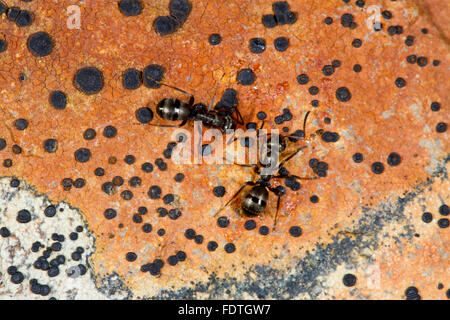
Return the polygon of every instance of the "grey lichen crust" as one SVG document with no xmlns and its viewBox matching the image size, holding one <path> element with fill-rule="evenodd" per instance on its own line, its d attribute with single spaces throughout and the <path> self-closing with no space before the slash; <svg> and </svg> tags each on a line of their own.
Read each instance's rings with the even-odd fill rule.
<svg viewBox="0 0 450 320">
<path fill-rule="evenodd" d="M 11 234 L 7 237 L 0 237 L 0 299 L 48 299 L 52 297 L 59 299 L 121 299 L 130 295 L 125 289 L 106 290 L 102 285 L 97 289 L 93 271 L 89 263 L 89 256 L 95 252 L 95 238 L 89 231 L 80 211 L 64 202 L 54 203 L 46 196 L 39 194 L 24 181 L 20 181 L 19 187 L 10 187 L 11 177 L 2 177 L 0 181 L 0 226 L 8 229 Z M 34 265 L 45 249 L 57 241 L 52 240 L 53 234 L 63 235 L 65 239 L 60 242 L 62 248 L 58 251 L 52 251 L 48 262 L 60 255 L 65 256 L 65 262 L 57 266 L 59 273 L 55 276 L 47 270 L 37 269 Z M 50 292 L 46 295 L 32 293 L 30 279 L 35 279 L 41 285 L 49 286 Z M 18 284 L 13 283 L 7 271 L 10 266 L 16 267 L 18 272 L 22 273 L 24 277 L 23 281 Z M 31 213 L 31 220 L 27 223 L 21 223 L 17 221 L 17 213 L 24 208 Z M 43 211 L 50 205 L 56 206 L 56 214 L 52 217 L 47 217 Z M 81 255 L 81 260 L 74 261 L 71 254 L 81 247 L 84 251 Z M 69 238 L 70 233 L 74 233 L 78 226 L 83 226 L 83 231 L 77 232 L 78 238 L 74 241 Z M 31 250 L 33 243 L 39 241 L 43 246 L 36 253 Z"/>
</svg>

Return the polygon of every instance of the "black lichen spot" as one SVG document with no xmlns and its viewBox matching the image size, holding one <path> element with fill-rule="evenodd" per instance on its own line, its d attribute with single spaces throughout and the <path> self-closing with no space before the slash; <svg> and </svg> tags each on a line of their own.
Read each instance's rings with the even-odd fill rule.
<svg viewBox="0 0 450 320">
<path fill-rule="evenodd" d="M 73 182 L 71 178 L 64 178 L 61 183 L 61 184 L 63 187 L 64 191 L 70 191 L 71 188 L 73 184 Z"/>
<path fill-rule="evenodd" d="M 74 84 L 77 89 L 86 94 L 89 95 L 95 94 L 101 91 L 104 85 L 102 72 L 98 69 L 94 67 L 84 67 L 86 68 L 79 69 L 76 73 L 74 79 Z"/>
<path fill-rule="evenodd" d="M 13 164 L 13 163 L 12 159 L 5 159 L 3 162 L 3 166 L 6 168 L 10 168 Z"/>
<path fill-rule="evenodd" d="M 357 279 L 355 275 L 351 274 L 345 274 L 343 278 L 343 284 L 348 287 L 351 287 L 355 285 Z"/>
<path fill-rule="evenodd" d="M 90 160 L 91 154 L 90 150 L 86 148 L 81 148 L 77 150 L 76 150 L 74 154 L 76 162 L 77 161 L 83 163 L 84 163 Z"/>
<path fill-rule="evenodd" d="M 142 72 L 133 68 L 130 68 L 125 71 L 122 76 L 122 81 L 123 87 L 130 90 L 134 90 L 140 87 L 142 83 Z"/>
<path fill-rule="evenodd" d="M 134 164 L 136 159 L 135 156 L 131 155 L 127 155 L 126 157 L 125 155 L 124 162 L 130 165 Z"/>
<path fill-rule="evenodd" d="M 142 231 L 145 233 L 150 233 L 152 230 L 152 225 L 148 223 L 144 224 L 142 227 Z"/>
<path fill-rule="evenodd" d="M 436 132 L 441 133 L 443 133 L 447 131 L 447 124 L 443 122 L 441 122 L 436 125 Z"/>
<path fill-rule="evenodd" d="M 441 106 L 439 102 L 432 102 L 430 106 L 430 109 L 434 112 L 436 112 L 440 110 Z"/>
<path fill-rule="evenodd" d="M 249 45 L 250 51 L 254 53 L 259 54 L 265 51 L 266 47 L 266 42 L 264 39 L 260 38 L 252 38 L 251 40 L 250 38 Z"/>
<path fill-rule="evenodd" d="M 50 92 L 50 97 L 49 97 L 51 105 L 56 109 L 60 110 L 65 109 L 65 108 L 67 104 L 67 98 L 66 94 L 62 91 L 58 90 Z"/>
<path fill-rule="evenodd" d="M 402 88 L 406 86 L 406 82 L 403 78 L 399 77 L 395 80 L 395 84 L 398 88 Z"/>
<path fill-rule="evenodd" d="M 149 88 L 158 88 L 161 86 L 158 82 L 162 81 L 164 74 L 164 70 L 161 66 L 154 64 L 150 65 L 149 65 L 144 69 L 143 73 L 143 77 L 144 85 Z"/>
<path fill-rule="evenodd" d="M 0 53 L 6 51 L 7 47 L 7 45 L 6 41 L 5 41 L 2 39 L 0 39 Z"/>
<path fill-rule="evenodd" d="M 167 205 L 171 203 L 175 200 L 175 196 L 172 194 L 165 194 L 167 195 L 163 196 L 163 202 Z"/>
<path fill-rule="evenodd" d="M 0 229 L 0 235 L 4 238 L 6 238 L 10 236 L 11 234 L 9 230 L 10 229 L 5 228 L 7 227 L 3 227 L 1 228 Z"/>
<path fill-rule="evenodd" d="M 308 83 L 309 81 L 309 77 L 305 74 L 299 74 L 301 75 L 297 76 L 297 80 L 300 85 L 304 85 Z"/>
<path fill-rule="evenodd" d="M 14 121 L 14 125 L 17 130 L 25 130 L 28 126 L 28 121 L 26 119 L 20 118 Z"/>
<path fill-rule="evenodd" d="M 16 25 L 20 27 L 25 27 L 31 25 L 33 21 L 33 16 L 29 11 L 25 10 L 21 10 L 18 15 L 15 21 Z"/>
<path fill-rule="evenodd" d="M 143 220 L 141 215 L 139 214 L 134 214 L 132 219 L 134 223 L 138 223 L 136 224 L 142 223 Z"/>
<path fill-rule="evenodd" d="M 384 19 L 388 20 L 392 18 L 392 13 L 390 11 L 386 10 L 384 10 L 383 12 L 382 10 L 382 15 Z"/>
<path fill-rule="evenodd" d="M 165 16 L 160 16 L 155 19 L 154 23 L 154 27 L 157 33 L 163 36 L 166 35 L 173 33 L 175 31 L 175 27 L 170 18 L 171 17 Z"/>
<path fill-rule="evenodd" d="M 108 220 L 110 220 L 116 217 L 117 215 L 117 211 L 115 209 L 109 208 L 104 211 L 104 217 Z"/>
<path fill-rule="evenodd" d="M 85 130 L 83 134 L 83 138 L 86 140 L 92 140 L 96 137 L 96 133 L 94 129 L 90 128 L 89 128 Z"/>
<path fill-rule="evenodd" d="M 271 14 L 266 14 L 268 15 L 263 15 L 262 20 L 263 25 L 267 28 L 275 28 L 273 27 L 277 26 L 277 22 L 275 16 Z"/>
<path fill-rule="evenodd" d="M 14 22 L 17 18 L 20 12 L 20 8 L 18 7 L 10 7 L 9 9 L 8 7 L 6 14 L 7 12 L 7 17 L 9 20 Z"/>
<path fill-rule="evenodd" d="M 277 51 L 283 52 L 288 48 L 289 44 L 289 39 L 285 37 L 279 37 L 274 40 L 274 46 Z"/>
<path fill-rule="evenodd" d="M 448 216 L 450 213 L 450 209 L 448 205 L 444 204 L 439 207 L 439 213 L 444 216 Z"/>
<path fill-rule="evenodd" d="M 302 232 L 301 228 L 298 226 L 293 226 L 289 229 L 289 233 L 294 237 L 297 237 L 301 236 Z"/>
<path fill-rule="evenodd" d="M 331 25 L 333 22 L 333 18 L 329 17 L 327 17 L 324 19 L 324 23 L 328 25 Z"/>
<path fill-rule="evenodd" d="M 259 234 L 264 236 L 269 234 L 269 228 L 266 226 L 261 226 L 259 229 Z"/>
<path fill-rule="evenodd" d="M 191 6 L 189 2 L 185 0 L 172 0 L 169 4 L 169 8 L 171 16 L 173 17 L 181 23 L 185 22 L 191 10 Z"/>
<path fill-rule="evenodd" d="M 31 214 L 28 210 L 24 209 L 21 209 L 17 214 L 17 218 L 16 218 L 19 223 L 27 223 L 31 221 Z"/>
<path fill-rule="evenodd" d="M 114 138 L 117 134 L 117 129 L 113 126 L 107 126 L 104 128 L 103 135 L 107 138 Z"/>
<path fill-rule="evenodd" d="M 408 46 L 412 46 L 414 43 L 415 37 L 410 35 L 408 35 L 405 40 L 405 45 Z"/>
<path fill-rule="evenodd" d="M 224 228 L 228 227 L 228 226 L 230 222 L 228 218 L 224 216 L 217 218 L 217 224 L 220 228 Z"/>
<path fill-rule="evenodd" d="M 82 178 L 78 178 L 73 182 L 73 186 L 78 189 L 83 188 L 86 184 L 86 180 L 85 180 Z"/>
<path fill-rule="evenodd" d="M 148 123 L 152 120 L 154 115 L 152 110 L 151 109 L 146 107 L 144 107 L 137 109 L 135 113 L 137 120 L 141 123 Z"/>
<path fill-rule="evenodd" d="M 52 40 L 49 34 L 45 32 L 41 31 L 33 34 L 29 37 L 27 42 L 27 46 L 29 50 L 34 56 L 41 57 L 49 55 L 52 51 L 54 45 Z"/>
<path fill-rule="evenodd" d="M 209 36 L 208 41 L 210 44 L 215 46 L 216 45 L 220 44 L 222 39 L 220 35 L 221 34 L 215 33 L 214 33 Z"/>
<path fill-rule="evenodd" d="M 183 181 L 184 177 L 184 174 L 181 173 L 177 173 L 174 178 L 175 181 L 179 183 Z"/>
<path fill-rule="evenodd" d="M 222 197 L 224 196 L 226 191 L 225 187 L 221 186 L 218 186 L 213 188 L 213 194 L 217 197 Z"/>
<path fill-rule="evenodd" d="M 194 230 L 192 229 L 186 229 L 184 234 L 186 238 L 190 240 L 194 239 L 194 238 L 196 234 Z"/>
<path fill-rule="evenodd" d="M 58 145 L 58 144 L 57 140 L 53 139 L 48 139 L 44 141 L 44 147 L 45 151 L 49 153 L 53 153 L 56 152 Z"/>
<path fill-rule="evenodd" d="M 391 166 L 397 166 L 399 165 L 401 161 L 401 157 L 397 153 L 393 152 L 391 153 L 390 153 L 387 159 L 387 163 Z"/>
<path fill-rule="evenodd" d="M 19 187 L 20 183 L 21 182 L 17 179 L 13 178 L 10 183 L 10 186 L 14 188 L 15 188 Z"/>
<path fill-rule="evenodd" d="M 431 213 L 430 212 L 426 212 L 422 214 L 422 221 L 426 223 L 428 223 L 432 222 L 433 217 Z"/>
<path fill-rule="evenodd" d="M 22 152 L 22 148 L 21 147 L 17 145 L 13 145 L 12 148 L 12 152 L 15 154 L 20 154 Z"/>
<path fill-rule="evenodd" d="M 168 213 L 168 217 L 172 220 L 176 220 L 182 215 L 182 211 L 179 209 L 170 209 Z"/>
<path fill-rule="evenodd" d="M 244 85 L 252 85 L 254 82 L 256 78 L 255 74 L 254 73 L 251 69 L 247 68 L 239 71 L 237 75 L 237 80 L 239 84 Z"/>
<path fill-rule="evenodd" d="M 205 238 L 201 235 L 196 235 L 194 238 L 194 242 L 197 244 L 202 244 L 204 239 Z"/>
<path fill-rule="evenodd" d="M 155 185 L 149 188 L 148 195 L 151 199 L 159 199 L 161 196 L 162 191 L 160 187 Z"/>
<path fill-rule="evenodd" d="M 441 228 L 448 228 L 449 224 L 449 220 L 446 218 L 442 218 L 438 220 L 438 226 Z"/>
<path fill-rule="evenodd" d="M 212 252 L 216 250 L 218 247 L 218 246 L 217 242 L 213 241 L 209 241 L 207 245 L 207 247 L 208 251 Z"/>
<path fill-rule="evenodd" d="M 362 41 L 359 39 L 354 39 L 352 42 L 352 46 L 356 48 L 360 48 L 362 45 Z"/>
<path fill-rule="evenodd" d="M 147 173 L 151 173 L 153 170 L 153 165 L 151 163 L 147 162 L 146 162 L 142 164 L 141 168 L 143 172 Z"/>
<path fill-rule="evenodd" d="M 355 153 L 352 157 L 354 162 L 356 163 L 360 163 L 364 160 L 364 156 L 360 153 Z"/>
<path fill-rule="evenodd" d="M 384 165 L 380 162 L 374 162 L 373 164 L 372 162 L 371 168 L 372 172 L 376 174 L 380 174 L 384 172 Z"/>
<path fill-rule="evenodd" d="M 319 92 L 319 88 L 316 86 L 311 86 L 308 90 L 311 95 L 317 95 Z"/>
<path fill-rule="evenodd" d="M 418 57 L 417 60 L 417 64 L 421 67 L 425 67 L 428 63 L 428 59 L 425 57 Z"/>
<path fill-rule="evenodd" d="M 120 176 L 115 176 L 114 178 L 113 176 L 112 183 L 116 186 L 122 186 L 124 182 L 123 178 Z"/>
<path fill-rule="evenodd" d="M 134 262 L 137 258 L 137 255 L 133 252 L 128 252 L 126 255 L 126 260 L 130 262 Z"/>
<path fill-rule="evenodd" d="M 419 294 L 418 294 L 419 292 L 417 288 L 413 286 L 409 287 L 405 290 L 405 295 L 407 300 L 420 300 L 421 298 Z"/>
<path fill-rule="evenodd" d="M 357 64 L 356 63 L 353 67 L 354 72 L 358 73 L 362 71 L 362 69 L 361 65 Z"/>
<path fill-rule="evenodd" d="M 123 15 L 128 16 L 135 16 L 139 15 L 142 11 L 142 5 L 140 1 L 136 0 L 120 0 L 118 4 L 119 9 Z"/>
<path fill-rule="evenodd" d="M 335 132 L 331 132 L 327 131 L 323 133 L 321 137 L 323 141 L 329 143 L 333 143 L 337 142 L 340 138 L 339 134 Z"/>
<path fill-rule="evenodd" d="M 336 97 L 339 101 L 344 102 L 348 102 L 351 98 L 352 97 L 350 92 L 348 88 L 344 87 L 341 87 L 336 90 Z"/>
<path fill-rule="evenodd" d="M 46 207 L 44 211 L 44 215 L 47 217 L 54 217 L 56 215 L 57 211 L 55 206 L 54 205 L 50 205 Z"/>
<path fill-rule="evenodd" d="M 329 76 L 333 74 L 334 73 L 334 69 L 332 65 L 325 65 L 322 70 L 322 71 L 325 76 Z"/>
<path fill-rule="evenodd" d="M 252 230 L 256 228 L 256 222 L 252 219 L 245 221 L 244 228 L 247 230 Z"/>
<path fill-rule="evenodd" d="M 227 243 L 224 247 L 225 251 L 228 253 L 233 253 L 235 250 L 236 249 L 234 244 L 232 243 Z"/>
</svg>

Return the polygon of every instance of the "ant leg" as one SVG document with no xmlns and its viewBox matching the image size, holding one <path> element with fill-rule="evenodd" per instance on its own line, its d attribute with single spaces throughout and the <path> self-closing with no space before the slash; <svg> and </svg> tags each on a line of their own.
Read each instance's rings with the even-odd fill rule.
<svg viewBox="0 0 450 320">
<path fill-rule="evenodd" d="M 242 116 L 238 108 L 236 106 L 235 111 L 237 118 L 236 120 L 239 125 L 244 125 L 244 121 Z"/>
<path fill-rule="evenodd" d="M 308 147 L 304 146 L 301 146 L 303 147 L 300 147 L 293 153 L 285 159 L 279 163 L 278 168 L 279 169 L 282 165 L 290 160 L 302 150 Z"/>
<path fill-rule="evenodd" d="M 224 209 L 241 193 L 246 186 L 250 185 L 254 185 L 256 184 L 252 181 L 249 181 L 245 183 L 244 184 L 233 196 L 216 214 L 215 213 L 213 217 L 215 217 Z"/>
<path fill-rule="evenodd" d="M 234 165 L 242 167 L 253 168 L 258 168 L 258 165 L 254 164 L 250 165 L 252 164 L 247 164 L 231 163 Z M 227 161 L 229 160 L 225 157 L 223 157 L 223 160 Z"/>
<path fill-rule="evenodd" d="M 265 122 L 263 119 L 260 127 L 259 130 L 262 130 L 265 124 Z"/>
<path fill-rule="evenodd" d="M 186 119 L 184 120 L 178 125 L 176 126 L 179 127 L 183 127 L 185 124 L 186 126 L 186 124 L 188 120 Z"/>
<path fill-rule="evenodd" d="M 311 112 L 312 111 L 308 111 L 305 116 L 303 126 L 303 131 L 306 138 L 306 125 L 307 119 L 309 115 Z"/>
<path fill-rule="evenodd" d="M 277 195 L 278 199 L 277 200 L 277 208 L 274 220 L 274 223 L 273 230 L 275 230 L 278 217 L 281 201 L 281 197 L 282 195 L 280 191 L 278 189 L 270 187 L 271 188 L 267 188 L 276 195 Z"/>
<path fill-rule="evenodd" d="M 299 180 L 315 180 L 319 178 L 317 177 L 302 177 L 295 175 L 290 174 L 287 176 L 282 176 L 280 175 L 272 177 L 275 178 L 287 178 L 291 177 Z"/>
</svg>

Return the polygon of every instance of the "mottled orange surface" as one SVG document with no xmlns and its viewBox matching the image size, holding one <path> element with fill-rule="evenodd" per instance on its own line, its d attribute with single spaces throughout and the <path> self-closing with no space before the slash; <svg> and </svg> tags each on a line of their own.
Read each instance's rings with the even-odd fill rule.
<svg viewBox="0 0 450 320">
<path fill-rule="evenodd" d="M 83 212 L 96 238 L 96 253 L 90 260 L 98 279 L 112 273 L 118 273 L 135 297 L 256 298 L 371 298 L 402 299 L 407 286 L 415 285 L 425 299 L 444 299 L 450 280 L 448 273 L 449 230 L 437 227 L 439 205 L 449 203 L 448 160 L 449 142 L 448 133 L 436 133 L 437 122 L 448 121 L 450 57 L 448 43 L 429 15 L 420 15 L 415 1 L 366 1 L 366 6 L 380 3 L 394 14 L 390 21 L 383 21 L 385 31 L 376 33 L 364 26 L 369 14 L 354 5 L 344 5 L 341 0 L 321 1 L 289 0 L 291 10 L 299 14 L 296 24 L 267 29 L 260 22 L 263 14 L 271 13 L 271 1 L 196 1 L 187 22 L 174 34 L 162 37 L 155 33 L 151 24 L 158 15 L 168 15 L 167 1 L 145 2 L 143 13 L 136 17 L 124 17 L 117 8 L 116 1 L 85 1 L 82 7 L 81 30 L 67 30 L 65 11 L 72 1 L 55 1 L 19 3 L 35 13 L 33 26 L 22 29 L 2 18 L 2 37 L 8 42 L 8 50 L 0 55 L 1 135 L 8 141 L 8 148 L 0 152 L 0 160 L 11 158 L 15 164 L 10 168 L 0 167 L 0 175 L 17 175 L 56 201 L 65 200 Z M 328 177 L 304 182 L 298 192 L 289 191 L 283 199 L 277 229 L 264 238 L 255 230 L 246 232 L 237 204 L 222 213 L 232 221 L 227 229 L 218 228 L 214 214 L 252 174 L 251 170 L 235 166 L 198 165 L 178 166 L 168 160 L 168 171 L 145 174 L 140 170 L 141 163 L 161 157 L 173 129 L 136 125 L 135 110 L 148 104 L 154 109 L 159 99 L 176 94 L 168 88 L 125 90 L 121 82 L 122 72 L 131 67 L 141 70 L 149 64 L 159 64 L 166 70 L 164 81 L 193 93 L 197 100 L 209 104 L 218 82 L 220 95 L 229 86 L 238 90 L 239 108 L 246 122 L 257 121 L 256 114 L 260 109 L 269 114 L 268 127 L 276 128 L 271 120 L 287 106 L 295 117 L 286 125 L 295 130 L 301 128 L 304 115 L 313 99 L 321 101 L 309 120 L 308 130 L 322 129 L 340 133 L 338 143 L 325 143 L 320 138 L 311 140 L 308 149 L 289 163 L 288 169 L 296 175 L 312 175 L 307 161 L 314 157 L 329 163 Z M 94 66 L 103 71 L 105 86 L 99 94 L 87 96 L 75 89 L 73 79 L 75 72 L 85 66 Z M 152 184 L 161 185 L 164 194 L 173 193 L 179 197 L 175 203 L 184 214 L 176 221 L 156 216 L 156 208 L 163 205 L 162 200 L 150 200 L 146 193 Z M 100 185 L 118 174 L 126 180 L 138 174 L 143 180 L 130 202 L 119 197 L 126 184 L 113 197 L 103 193 Z M 55 45 L 51 55 L 37 59 L 27 50 L 26 41 L 30 34 L 43 30 L 52 35 Z M 165 259 L 179 250 L 186 251 L 188 259 L 174 267 L 166 265 L 158 278 L 139 272 L 140 266 L 157 258 Z M 66 110 L 56 110 L 47 102 L 51 90 L 63 90 L 69 95 Z M 140 225 L 132 222 L 132 216 L 142 204 L 150 209 L 143 221 L 153 224 L 153 233 L 143 234 Z M 251 68 L 258 78 L 252 86 L 239 86 L 235 76 L 241 68 Z M 276 200 L 272 194 L 266 213 L 256 219 L 258 225 L 272 226 Z M 254 37 L 266 38 L 267 48 L 263 54 L 252 54 L 248 48 L 248 40 Z M 63 190 L 61 180 L 66 177 L 87 179 L 84 189 Z M 340 15 L 352 12 L 359 27 L 352 30 L 340 26 Z M 74 151 L 82 147 L 90 148 L 93 157 L 86 163 L 75 162 Z M 183 237 L 186 228 L 193 228 L 206 239 L 201 246 Z M 345 104 L 336 100 L 335 91 L 341 86 L 349 87 L 353 98 Z M 284 52 L 275 51 L 272 40 L 280 36 L 288 36 L 291 46 Z M 330 78 L 323 75 L 322 67 L 337 58 L 343 63 Z M 429 63 L 423 68 L 405 62 L 409 54 L 428 57 Z M 354 273 L 358 279 L 355 288 L 346 288 L 341 281 L 344 273 Z M 397 167 L 388 166 L 385 159 L 392 151 L 400 154 L 403 162 Z M 47 154 L 42 143 L 49 138 L 58 139 L 57 153 Z M 117 138 L 107 139 L 101 134 L 106 125 L 114 125 L 118 130 Z M 380 272 L 379 286 L 369 285 L 368 267 Z M 14 130 L 13 121 L 20 117 L 30 120 L 25 131 Z M 403 25 L 404 33 L 393 37 L 385 32 L 389 25 Z M 374 175 L 369 166 L 376 161 L 385 163 L 385 173 Z M 106 221 L 102 212 L 109 207 L 118 209 L 118 218 Z M 81 136 L 86 128 L 95 128 L 98 137 L 86 142 Z M 217 31 L 223 38 L 221 45 L 210 46 L 208 36 Z M 212 188 L 223 184 L 228 191 L 223 198 L 213 197 Z M 292 225 L 300 225 L 304 233 L 297 239 L 288 234 Z M 305 86 L 300 86 L 295 79 L 301 73 L 307 73 L 311 81 Z M 435 220 L 430 224 L 422 223 L 421 216 L 424 211 L 432 212 Z M 210 240 L 218 241 L 217 252 L 207 252 L 205 244 Z M 13 155 L 10 150 L 14 141 L 24 149 L 23 155 Z M 407 34 L 416 36 L 415 46 L 409 48 L 403 43 Z M 123 158 L 129 154 L 135 155 L 137 160 L 134 166 L 125 165 Z M 355 152 L 363 152 L 365 160 L 359 165 L 351 160 Z M 125 253 L 135 251 L 139 259 L 132 263 L 125 261 Z M 232 241 L 238 250 L 232 254 L 226 253 L 222 247 Z M 430 1 L 429 10 L 439 15 L 440 1 Z M 400 90 L 394 84 L 396 77 L 403 77 L 408 85 Z M 187 176 L 180 185 L 172 180 L 178 171 Z M 363 47 L 356 49 L 350 45 L 354 38 L 363 39 Z M 106 175 L 98 178 L 93 173 L 96 167 L 105 167 Z M 430 112 L 431 101 L 440 101 L 440 112 Z M 319 94 L 313 97 L 307 91 L 310 85 L 319 86 Z M 335 19 L 329 27 L 321 21 L 329 15 Z M 355 73 L 352 69 L 355 63 L 361 64 L 363 72 Z M 315 205 L 308 200 L 315 194 L 321 200 Z M 115 165 L 107 164 L 110 156 L 119 158 Z M 166 235 L 160 238 L 155 231 L 164 227 Z M 431 65 L 433 58 L 442 61 L 438 68 Z M 26 74 L 27 80 L 19 82 L 19 73 Z M 444 283 L 445 290 L 437 290 L 437 283 Z M 332 118 L 330 124 L 324 124 L 324 117 Z M 422 28 L 430 29 L 427 35 L 421 33 Z"/>
</svg>

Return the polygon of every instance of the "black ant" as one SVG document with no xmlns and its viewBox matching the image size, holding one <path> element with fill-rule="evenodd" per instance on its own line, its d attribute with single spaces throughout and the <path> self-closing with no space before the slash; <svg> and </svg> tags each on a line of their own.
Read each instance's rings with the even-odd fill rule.
<svg viewBox="0 0 450 320">
<path fill-rule="evenodd" d="M 290 142 L 298 141 L 302 135 L 305 137 L 306 132 L 305 130 L 307 117 L 311 112 L 307 112 L 304 121 L 303 130 L 302 134 L 296 133 L 279 137 L 275 139 L 268 138 L 263 148 L 264 156 L 271 161 L 276 160 L 278 165 L 268 172 L 262 172 L 260 168 L 267 169 L 271 166 L 271 162 L 265 164 L 260 160 L 258 165 L 235 164 L 244 167 L 253 167 L 255 172 L 259 177 L 255 180 L 246 182 L 233 196 L 214 216 L 216 216 L 225 208 L 243 191 L 246 186 L 252 186 L 242 201 L 241 208 L 246 216 L 259 216 L 266 208 L 269 197 L 269 192 L 273 193 L 278 197 L 277 202 L 277 209 L 274 221 L 274 229 L 275 229 L 281 202 L 281 198 L 285 193 L 284 187 L 272 187 L 270 181 L 275 178 L 289 178 L 301 180 L 311 180 L 318 179 L 318 177 L 299 177 L 290 173 L 282 166 L 290 160 L 307 146 L 302 146 L 278 163 L 278 154 L 284 154 Z M 323 131 L 319 130 L 315 132 L 319 134 Z M 273 175 L 274 171 L 278 174 Z M 264 122 L 261 127 L 263 127 Z"/>
<path fill-rule="evenodd" d="M 183 127 L 189 120 L 194 121 L 201 121 L 205 127 L 216 128 L 220 129 L 224 133 L 228 130 L 234 130 L 238 124 L 243 126 L 244 122 L 242 116 L 236 106 L 232 108 L 237 117 L 235 118 L 230 114 L 223 114 L 211 109 L 214 102 L 215 94 L 208 108 L 204 103 L 193 104 L 195 100 L 193 95 L 179 88 L 162 83 L 156 80 L 152 80 L 160 84 L 166 86 L 189 96 L 189 102 L 187 103 L 176 98 L 164 98 L 157 104 L 156 111 L 161 118 L 170 121 L 182 121 L 179 125 L 150 124 L 150 125 L 164 127 Z"/>
</svg>

